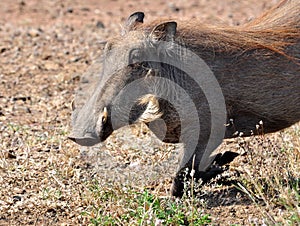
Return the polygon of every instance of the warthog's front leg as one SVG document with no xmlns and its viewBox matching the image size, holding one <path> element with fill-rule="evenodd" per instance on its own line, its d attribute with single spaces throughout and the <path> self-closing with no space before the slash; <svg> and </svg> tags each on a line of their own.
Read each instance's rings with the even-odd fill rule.
<svg viewBox="0 0 300 226">
<path fill-rule="evenodd" d="M 173 181 L 172 187 L 171 190 L 171 194 L 176 197 L 182 197 L 185 191 L 185 183 L 192 179 L 199 181 L 199 180 L 203 183 L 207 183 L 218 175 L 222 173 L 226 170 L 225 165 L 233 161 L 236 156 L 240 155 L 234 152 L 228 151 L 223 154 L 217 154 L 212 164 L 204 171 L 195 170 L 197 169 L 198 164 L 195 162 L 197 158 L 193 157 L 186 165 L 186 166 L 180 169 L 177 173 Z"/>
</svg>

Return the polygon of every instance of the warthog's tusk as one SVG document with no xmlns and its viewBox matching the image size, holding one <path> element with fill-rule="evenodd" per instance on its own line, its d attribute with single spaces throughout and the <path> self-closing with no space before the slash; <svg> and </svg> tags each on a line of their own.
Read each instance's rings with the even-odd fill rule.
<svg viewBox="0 0 300 226">
<path fill-rule="evenodd" d="M 102 122 L 105 123 L 106 123 L 108 116 L 108 112 L 106 107 L 104 107 L 102 114 Z"/>
<path fill-rule="evenodd" d="M 74 111 L 76 107 L 75 104 L 75 100 L 74 98 L 71 102 L 71 110 Z"/>
</svg>

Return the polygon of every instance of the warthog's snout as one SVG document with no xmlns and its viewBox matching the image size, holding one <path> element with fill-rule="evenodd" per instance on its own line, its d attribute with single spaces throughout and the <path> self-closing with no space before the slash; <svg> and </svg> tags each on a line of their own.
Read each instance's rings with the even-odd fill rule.
<svg viewBox="0 0 300 226">
<path fill-rule="evenodd" d="M 69 139 L 73 141 L 82 146 L 92 146 L 98 143 L 100 143 L 100 138 L 92 134 L 86 134 L 83 136 L 77 136 L 73 133 L 69 135 L 68 138 Z"/>
</svg>

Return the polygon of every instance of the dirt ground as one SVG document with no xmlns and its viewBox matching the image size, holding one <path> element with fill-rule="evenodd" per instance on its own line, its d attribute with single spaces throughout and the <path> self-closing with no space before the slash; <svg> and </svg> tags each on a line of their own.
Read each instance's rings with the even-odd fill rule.
<svg viewBox="0 0 300 226">
<path fill-rule="evenodd" d="M 88 220 L 80 214 L 89 203 L 87 199 L 81 199 L 86 183 L 97 175 L 106 180 L 128 181 L 132 176 L 137 186 L 148 178 L 152 178 L 153 184 L 163 194 L 168 194 L 170 179 L 176 166 L 176 154 L 180 148 L 162 144 L 140 126 L 133 129 L 128 128 L 112 136 L 106 143 L 93 152 L 87 152 L 65 138 L 70 130 L 70 104 L 73 98 L 81 76 L 101 53 L 104 41 L 120 32 L 125 19 L 134 11 L 144 11 L 146 16 L 145 21 L 160 17 L 171 17 L 191 20 L 196 18 L 204 23 L 237 25 L 251 19 L 278 2 L 278 0 L 249 0 L 245 1 L 235 0 L 191 0 L 164 1 L 136 0 L 88 0 L 84 1 L 74 0 L 1 0 L 0 5 L 0 147 L 1 154 L 0 169 L 0 225 L 71 225 L 88 224 Z M 208 210 L 212 217 L 214 224 L 226 225 L 235 224 L 247 225 L 252 224 L 261 224 L 261 212 L 244 194 L 224 185 L 208 195 Z M 148 158 L 163 147 L 173 153 L 168 156 L 169 161 L 163 161 L 167 156 L 159 156 L 155 159 Z M 142 149 L 143 163 L 132 157 Z M 60 187 L 60 194 L 55 193 L 55 188 Z M 91 159 L 88 153 L 96 153 Z M 51 193 L 53 200 L 47 198 Z M 160 182 L 167 186 L 159 186 Z M 170 161 L 175 163 L 170 167 Z"/>
</svg>

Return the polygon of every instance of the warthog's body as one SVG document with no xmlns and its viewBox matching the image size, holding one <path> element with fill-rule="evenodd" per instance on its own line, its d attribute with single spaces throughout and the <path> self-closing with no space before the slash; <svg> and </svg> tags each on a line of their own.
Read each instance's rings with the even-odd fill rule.
<svg viewBox="0 0 300 226">
<path fill-rule="evenodd" d="M 208 142 L 212 129 L 211 123 L 212 119 L 210 106 L 205 94 L 190 76 L 178 69 L 169 65 L 144 61 L 138 62 L 134 60 L 139 51 L 145 53 L 172 54 L 172 44 L 168 49 L 160 50 L 156 44 L 158 40 L 178 44 L 202 58 L 212 71 L 220 86 L 224 96 L 227 116 L 224 125 L 219 127 L 220 133 L 224 132 L 223 138 L 230 138 L 239 135 L 249 136 L 258 132 L 257 126 L 261 120 L 264 126 L 260 126 L 264 133 L 275 132 L 300 121 L 300 2 L 296 0 L 285 0 L 259 18 L 245 25 L 236 27 L 208 27 L 194 21 L 155 21 L 149 24 L 143 24 L 143 13 L 135 13 L 129 18 L 123 35 L 109 41 L 105 49 L 102 74 L 94 93 L 82 109 L 76 109 L 73 114 L 73 131 L 69 138 L 82 145 L 91 145 L 105 140 L 114 130 L 124 125 L 138 121 L 144 121 L 163 141 L 175 143 L 180 142 L 189 143 L 189 137 L 181 137 L 183 131 L 192 128 L 194 124 L 200 123 L 200 132 L 193 155 L 178 169 L 180 173 L 186 166 L 191 170 L 192 164 L 197 171 L 195 175 L 205 179 L 205 172 L 210 168 L 199 169 L 199 165 Z M 147 86 L 153 78 L 168 78 L 181 86 L 186 92 L 193 102 L 197 109 L 197 123 L 193 121 L 193 116 L 183 122 L 177 106 L 154 92 L 144 93 L 130 105 L 130 115 L 127 117 L 121 113 L 129 110 L 124 106 L 116 106 L 116 97 L 125 86 L 140 78 L 146 78 L 150 81 L 138 83 L 142 86 Z M 182 188 L 181 176 L 178 172 L 173 189 L 173 195 L 180 195 Z M 182 100 L 176 101 L 181 104 L 182 112 L 190 113 L 189 104 Z M 216 139 L 209 152 L 219 145 L 220 140 Z M 161 125 L 162 118 L 166 126 L 155 129 L 157 125 Z M 207 163 L 208 167 L 212 160 L 206 157 Z M 125 67 L 117 68 L 122 61 Z M 182 58 L 186 57 L 183 51 Z M 113 108 L 116 113 L 112 115 Z"/>
</svg>

